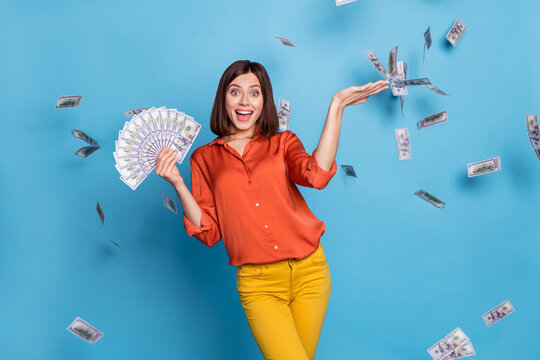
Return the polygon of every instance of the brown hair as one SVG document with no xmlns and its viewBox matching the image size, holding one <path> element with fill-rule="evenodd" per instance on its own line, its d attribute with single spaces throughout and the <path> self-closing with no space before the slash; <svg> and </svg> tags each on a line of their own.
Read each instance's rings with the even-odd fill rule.
<svg viewBox="0 0 540 360">
<path fill-rule="evenodd" d="M 257 77 L 260 83 L 263 99 L 263 108 L 260 116 L 256 123 L 258 128 L 262 131 L 263 136 L 270 137 L 277 133 L 279 126 L 278 116 L 273 98 L 272 86 L 268 75 L 265 69 L 260 63 L 247 60 L 239 60 L 230 65 L 223 74 L 218 85 L 217 91 L 210 118 L 210 127 L 212 132 L 219 136 L 225 136 L 234 134 L 231 120 L 227 116 L 225 99 L 227 88 L 234 79 L 242 74 L 252 73 Z"/>
</svg>

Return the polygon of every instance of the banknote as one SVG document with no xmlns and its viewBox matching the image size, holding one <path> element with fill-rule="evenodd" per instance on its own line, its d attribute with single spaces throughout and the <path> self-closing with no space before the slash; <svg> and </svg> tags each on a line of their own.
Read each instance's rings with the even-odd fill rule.
<svg viewBox="0 0 540 360">
<path fill-rule="evenodd" d="M 469 339 L 463 331 L 458 327 L 445 337 L 437 343 L 427 350 L 434 360 L 440 360 L 462 345 L 466 343 Z"/>
<path fill-rule="evenodd" d="M 450 95 L 441 90 L 435 86 L 431 85 L 426 85 L 427 88 L 432 91 L 440 95 L 449 96 L 451 96 Z"/>
<path fill-rule="evenodd" d="M 447 112 L 446 110 L 429 116 L 419 121 L 418 125 L 418 129 L 423 129 L 423 128 L 449 121 L 448 120 Z"/>
<path fill-rule="evenodd" d="M 467 27 L 466 26 L 462 21 L 458 18 L 453 25 L 446 36 L 446 39 L 455 47 L 463 35 Z"/>
<path fill-rule="evenodd" d="M 290 119 L 291 109 L 292 105 L 290 101 L 280 98 L 279 99 L 278 117 L 279 121 L 279 130 L 284 131 L 289 129 Z"/>
<path fill-rule="evenodd" d="M 105 216 L 103 211 L 99 203 L 100 202 L 97 202 L 97 206 L 96 208 L 99 216 L 101 220 L 103 225 L 104 225 L 104 220 Z"/>
<path fill-rule="evenodd" d="M 96 343 L 104 334 L 100 331 L 78 316 L 68 327 L 67 330 L 82 339 L 92 344 Z"/>
<path fill-rule="evenodd" d="M 391 78 L 390 82 L 392 90 L 393 95 L 396 96 L 401 96 L 409 94 L 405 85 L 405 75 L 403 63 L 402 61 L 398 62 L 396 67 L 397 69 L 395 73 L 396 75 L 395 77 Z"/>
<path fill-rule="evenodd" d="M 460 346 L 451 352 L 442 359 L 440 360 L 447 360 L 456 359 L 464 357 L 476 355 L 472 343 L 468 342 L 466 342 L 466 343 Z"/>
<path fill-rule="evenodd" d="M 445 203 L 437 198 L 431 194 L 421 189 L 414 193 L 416 195 L 421 198 L 428 202 L 439 209 L 440 209 L 446 205 Z"/>
<path fill-rule="evenodd" d="M 77 150 L 74 154 L 78 156 L 86 158 L 87 157 L 100 148 L 95 146 L 86 146 Z"/>
<path fill-rule="evenodd" d="M 404 117 L 404 111 L 403 113 L 404 105 L 404 97 L 402 96 L 400 96 L 401 113 L 402 117 Z"/>
<path fill-rule="evenodd" d="M 540 135 L 538 122 L 538 118 L 537 114 L 526 114 L 527 130 L 530 141 L 534 151 L 540 161 Z"/>
<path fill-rule="evenodd" d="M 130 118 L 141 113 L 142 111 L 150 109 L 149 107 L 145 108 L 139 108 L 125 111 L 121 112 L 126 116 Z"/>
<path fill-rule="evenodd" d="M 164 206 L 176 214 L 177 214 L 177 207 L 175 201 L 170 198 L 167 195 L 163 194 L 163 196 Z"/>
<path fill-rule="evenodd" d="M 79 106 L 82 99 L 83 95 L 73 95 L 71 96 L 60 96 L 57 101 L 55 108 L 59 109 L 60 108 L 68 108 L 77 107 Z"/>
<path fill-rule="evenodd" d="M 111 239 L 109 238 L 107 239 L 113 244 L 118 247 L 120 247 L 120 245 Z"/>
<path fill-rule="evenodd" d="M 177 156 L 177 162 L 181 164 L 200 131 L 201 127 L 193 118 L 175 109 L 159 108 L 152 107 L 141 112 L 125 123 L 123 129 L 119 131 L 118 139 L 115 143 L 116 151 L 112 153 L 116 161 L 115 168 L 119 171 L 121 180 L 131 188 L 135 190 L 154 169 L 159 152 L 165 147 L 174 150 Z"/>
<path fill-rule="evenodd" d="M 349 176 L 357 178 L 357 176 L 355 171 L 353 167 L 354 166 L 348 165 L 341 165 L 346 175 Z"/>
<path fill-rule="evenodd" d="M 398 72 L 397 65 L 397 56 L 398 46 L 397 46 L 391 50 L 389 54 L 389 62 L 388 67 L 389 65 L 389 70 L 391 77 L 395 77 L 398 75 L 397 70 Z"/>
<path fill-rule="evenodd" d="M 100 147 L 99 143 L 94 139 L 89 136 L 83 132 L 79 130 L 75 129 L 72 129 L 72 133 L 74 138 L 80 139 L 94 146 Z"/>
<path fill-rule="evenodd" d="M 405 86 L 409 86 L 426 85 L 430 85 L 431 83 L 429 79 L 427 78 L 420 78 L 418 79 L 413 79 L 405 80 L 404 83 Z"/>
<path fill-rule="evenodd" d="M 432 43 L 431 33 L 430 28 L 430 26 L 428 26 L 428 27 L 424 34 L 424 38 L 425 42 L 424 41 L 423 58 L 423 64 L 425 61 L 425 57 L 426 49 L 427 47 L 428 51 Z"/>
<path fill-rule="evenodd" d="M 375 54 L 373 50 L 369 50 L 365 52 L 365 54 L 368 59 L 372 64 L 386 79 L 390 79 L 390 74 L 385 68 Z"/>
<path fill-rule="evenodd" d="M 357 0 L 336 0 L 335 3 L 336 1 L 336 6 L 338 6 L 342 5 L 356 1 Z"/>
<path fill-rule="evenodd" d="M 472 177 L 489 173 L 501 170 L 500 156 L 498 157 L 489 159 L 474 163 L 470 163 L 466 166 L 468 166 L 468 177 Z"/>
<path fill-rule="evenodd" d="M 398 155 L 399 160 L 408 160 L 412 159 L 412 155 L 411 150 L 408 128 L 404 128 L 400 129 L 395 130 Z"/>
<path fill-rule="evenodd" d="M 486 313 L 482 315 L 482 317 L 488 327 L 489 327 L 497 322 L 515 311 L 514 307 L 511 304 L 508 299 L 502 303 L 497 306 Z"/>
<path fill-rule="evenodd" d="M 291 41 L 285 38 L 280 38 L 282 37 L 275 36 L 275 37 L 282 45 L 292 47 L 296 47 Z"/>
<path fill-rule="evenodd" d="M 432 44 L 432 41 L 430 27 L 429 25 L 428 27 L 424 34 L 425 44 L 425 46 L 428 50 L 430 48 Z"/>
</svg>

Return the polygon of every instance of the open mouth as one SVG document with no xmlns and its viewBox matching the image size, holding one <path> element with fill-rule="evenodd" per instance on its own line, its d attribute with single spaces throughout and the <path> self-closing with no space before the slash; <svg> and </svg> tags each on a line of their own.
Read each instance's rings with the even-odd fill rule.
<svg viewBox="0 0 540 360">
<path fill-rule="evenodd" d="M 253 111 L 243 110 L 236 110 L 237 119 L 240 121 L 249 121 L 253 113 Z"/>
</svg>

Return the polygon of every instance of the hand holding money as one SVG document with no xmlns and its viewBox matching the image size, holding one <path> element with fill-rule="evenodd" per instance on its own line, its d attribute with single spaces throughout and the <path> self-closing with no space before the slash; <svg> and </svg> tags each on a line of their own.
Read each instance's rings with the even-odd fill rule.
<svg viewBox="0 0 540 360">
<path fill-rule="evenodd" d="M 367 99 L 371 96 L 380 92 L 388 88 L 387 84 L 390 82 L 387 80 L 380 80 L 374 83 L 371 82 L 365 85 L 361 86 L 352 86 L 338 92 L 333 96 L 333 102 L 336 102 L 342 109 L 350 105 L 356 105 L 360 104 L 365 103 Z"/>
<path fill-rule="evenodd" d="M 182 183 L 183 179 L 180 175 L 176 162 L 178 161 L 178 155 L 174 150 L 164 147 L 159 153 L 157 158 L 155 170 L 156 174 L 162 177 L 172 185 L 175 186 Z"/>
</svg>

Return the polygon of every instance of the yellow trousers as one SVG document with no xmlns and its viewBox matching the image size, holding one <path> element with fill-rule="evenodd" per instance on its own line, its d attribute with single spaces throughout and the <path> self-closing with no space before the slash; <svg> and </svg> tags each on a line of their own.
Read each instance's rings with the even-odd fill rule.
<svg viewBox="0 0 540 360">
<path fill-rule="evenodd" d="M 237 267 L 237 286 L 241 302 L 245 312 L 251 331 L 262 353 L 267 360 L 301 360 L 314 359 L 319 338 L 325 316 L 330 295 L 331 283 L 330 271 L 322 248 L 320 244 L 314 253 L 303 259 L 297 260 L 292 259 L 266 264 L 248 264 Z"/>
</svg>

